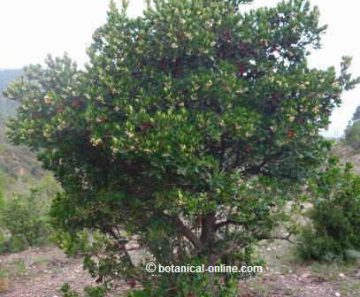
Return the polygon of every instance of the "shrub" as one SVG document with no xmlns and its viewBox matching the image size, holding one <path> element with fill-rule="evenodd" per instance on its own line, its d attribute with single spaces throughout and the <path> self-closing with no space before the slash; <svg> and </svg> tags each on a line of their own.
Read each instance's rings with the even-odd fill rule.
<svg viewBox="0 0 360 297">
<path fill-rule="evenodd" d="M 160 276 L 160 279 L 156 280 L 157 286 L 151 285 L 147 286 L 143 289 L 130 292 L 129 297 L 145 297 L 168 296 L 191 296 L 212 297 L 214 287 L 218 292 L 217 297 L 232 297 L 237 296 L 238 288 L 238 279 L 234 277 L 230 277 L 226 282 L 220 278 L 215 278 L 214 276 L 207 274 L 199 274 L 195 275 L 181 274 L 182 275 Z"/>
<path fill-rule="evenodd" d="M 33 189 L 27 194 L 21 194 L 15 195 L 11 198 L 5 201 L 4 205 L 0 209 L 0 225 L 2 230 L 1 243 L 1 252 L 17 252 L 25 249 L 31 246 L 38 246 L 48 242 L 50 231 L 50 226 L 48 222 L 48 218 L 44 209 L 44 204 L 39 201 L 40 191 L 37 189 Z"/>
<path fill-rule="evenodd" d="M 312 185 L 312 190 L 314 197 L 314 205 L 309 214 L 311 219 L 312 224 L 303 230 L 303 244 L 300 249 L 301 256 L 306 259 L 324 260 L 328 261 L 335 260 L 349 260 L 351 255 L 356 253 L 350 251 L 360 251 L 360 176 L 353 174 L 349 163 L 344 166 L 340 166 L 337 162 L 333 160 L 329 164 L 328 168 L 316 179 Z"/>
<path fill-rule="evenodd" d="M 85 293 L 84 297 L 105 297 L 106 295 L 107 289 L 103 287 L 99 286 L 100 287 L 95 287 L 87 286 L 89 287 L 85 287 L 84 292 Z M 79 293 L 72 289 L 68 283 L 65 283 L 60 289 L 60 290 L 63 295 L 63 297 L 78 297 L 83 296 L 79 294 Z"/>
<path fill-rule="evenodd" d="M 65 285 L 64 283 L 60 289 L 61 293 L 62 293 L 63 297 L 80 297 L 79 292 L 78 294 L 75 290 L 71 289 L 70 285 L 67 283 L 65 283 Z"/>
<path fill-rule="evenodd" d="M 357 121 L 348 126 L 345 132 L 345 143 L 349 145 L 355 149 L 356 150 L 360 150 L 360 120 L 357 120 Z"/>
<path fill-rule="evenodd" d="M 297 0 L 279 3 L 276 7 L 243 12 L 239 5 L 250 1 L 196 0 L 152 0 L 142 17 L 131 19 L 126 14 L 126 0 L 121 11 L 112 2 L 107 23 L 94 33 L 93 45 L 88 49 L 90 64 L 81 72 L 69 57 L 47 59 L 46 66 L 34 65 L 27 68 L 22 79 L 12 84 L 6 91 L 6 97 L 20 101 L 17 117 L 11 121 L 9 136 L 13 143 L 29 145 L 38 155 L 45 168 L 53 171 L 64 190 L 53 203 L 51 212 L 55 227 L 64 234 L 65 246 L 82 248 L 88 271 L 101 283 L 114 282 L 122 278 L 140 282 L 150 296 L 162 295 L 178 297 L 197 295 L 224 296 L 233 280 L 222 275 L 163 275 L 146 273 L 143 265 L 135 265 L 127 244 L 134 239 L 152 260 L 163 265 L 182 265 L 196 262 L 206 265 L 251 263 L 251 257 L 242 257 L 245 251 L 260 240 L 269 238 L 274 227 L 279 225 L 284 205 L 294 198 L 287 189 L 302 182 L 321 165 L 329 146 L 319 133 L 327 125 L 333 108 L 341 103 L 342 92 L 355 86 L 358 80 L 352 80 L 348 70 L 351 58 L 343 58 L 340 77 L 333 68 L 320 70 L 307 67 L 308 48 L 318 48 L 324 27 L 318 24 L 319 13 L 307 1 Z M 77 243 L 82 230 L 98 231 L 104 239 L 94 243 L 94 238 L 88 237 L 94 248 Z"/>
</svg>

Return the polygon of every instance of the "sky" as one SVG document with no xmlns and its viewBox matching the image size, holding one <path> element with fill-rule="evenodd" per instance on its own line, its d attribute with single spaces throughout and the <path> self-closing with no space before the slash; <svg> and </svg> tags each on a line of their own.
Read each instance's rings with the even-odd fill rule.
<svg viewBox="0 0 360 297">
<path fill-rule="evenodd" d="M 91 44 L 91 37 L 94 30 L 106 21 L 106 12 L 109 4 L 109 0 L 0 0 L 0 69 L 21 68 L 26 65 L 36 63 L 42 63 L 47 54 L 51 54 L 55 56 L 61 55 L 66 52 L 81 65 L 87 61 L 85 50 Z M 323 36 L 323 48 L 312 55 L 310 59 L 311 67 L 325 68 L 332 65 L 339 66 L 342 55 L 351 55 L 353 59 L 352 73 L 356 76 L 360 76 L 360 38 L 356 28 L 360 28 L 360 18 L 358 14 L 360 6 L 359 1 L 349 0 L 336 1 L 322 0 L 310 0 L 312 4 L 319 7 L 321 14 L 321 23 L 329 26 L 327 34 Z M 325 134 L 332 137 L 337 137 L 341 136 L 356 107 L 360 104 L 360 86 L 355 90 L 344 94 L 342 106 L 334 111 L 329 129 Z M 129 14 L 133 16 L 140 15 L 144 5 L 144 0 L 130 0 Z M 279 0 L 255 0 L 251 7 L 272 6 L 279 2 Z"/>
</svg>

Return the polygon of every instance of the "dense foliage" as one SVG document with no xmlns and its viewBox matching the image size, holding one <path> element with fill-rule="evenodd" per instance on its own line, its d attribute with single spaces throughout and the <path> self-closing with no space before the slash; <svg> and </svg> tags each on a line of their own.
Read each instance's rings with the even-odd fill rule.
<svg viewBox="0 0 360 297">
<path fill-rule="evenodd" d="M 351 165 L 339 166 L 335 160 L 331 160 L 326 170 L 313 181 L 311 189 L 314 199 L 314 206 L 310 211 L 311 225 L 305 228 L 303 235 L 303 244 L 300 249 L 302 257 L 306 259 L 324 260 L 328 261 L 339 260 L 349 260 L 355 257 L 360 257 L 360 196 L 360 177 L 351 172 Z"/>
<path fill-rule="evenodd" d="M 83 72 L 67 57 L 46 60 L 46 67 L 34 65 L 27 67 L 23 78 L 9 87 L 5 95 L 20 102 L 19 115 L 9 124 L 11 140 L 17 144 L 26 144 L 36 151 L 45 168 L 53 171 L 64 190 L 53 203 L 52 214 L 62 248 L 72 251 L 78 247 L 85 256 L 85 265 L 99 282 L 110 282 L 122 277 L 142 283 L 144 290 L 132 296 L 236 296 L 235 275 L 224 279 L 217 275 L 150 275 L 135 263 L 126 243 L 134 238 L 151 259 L 160 264 L 233 264 L 250 263 L 250 246 L 260 240 L 270 237 L 272 229 L 279 224 L 285 203 L 292 199 L 296 184 L 305 180 L 322 162 L 329 146 L 318 132 L 328 125 L 331 112 L 339 104 L 342 91 L 353 87 L 356 83 L 347 72 L 351 59 L 344 58 L 339 77 L 333 67 L 326 70 L 311 69 L 306 61 L 311 49 L 320 47 L 320 38 L 325 29 L 318 24 L 319 13 L 307 1 L 297 0 L 279 3 L 275 8 L 263 8 L 242 14 L 240 4 L 249 1 L 157 0 L 150 4 L 142 17 L 132 19 L 127 16 L 125 6 L 120 12 L 112 3 L 107 23 L 94 33 L 93 42 L 88 51 L 90 62 Z"/>
<path fill-rule="evenodd" d="M 17 252 L 25 249 L 29 247 L 39 246 L 50 242 L 51 229 L 48 215 L 51 199 L 55 191 L 59 191 L 59 188 L 50 177 L 43 180 L 34 187 L 30 189 L 27 193 L 19 194 L 14 194 L 10 197 L 3 199 L 0 205 L 0 253 L 7 252 Z"/>
<path fill-rule="evenodd" d="M 37 181 L 44 176 L 44 172 L 41 168 L 41 164 L 36 160 L 36 156 L 31 153 L 29 149 L 23 146 L 15 146 L 9 143 L 5 133 L 6 123 L 9 117 L 14 115 L 19 102 L 12 101 L 4 98 L 2 93 L 10 82 L 18 78 L 22 72 L 21 70 L 0 70 L 0 149 L 1 153 L 0 158 L 0 178 L 3 191 L 5 196 L 14 192 L 23 192 L 28 186 L 30 184 Z"/>
<path fill-rule="evenodd" d="M 91 286 L 84 288 L 84 293 L 85 293 L 84 297 L 105 297 L 107 292 L 105 291 L 107 290 L 99 287 L 89 287 Z M 74 290 L 72 290 L 70 286 L 67 283 L 63 285 L 60 290 L 62 292 L 63 296 L 64 297 L 80 297 L 81 295 L 77 292 Z"/>
</svg>

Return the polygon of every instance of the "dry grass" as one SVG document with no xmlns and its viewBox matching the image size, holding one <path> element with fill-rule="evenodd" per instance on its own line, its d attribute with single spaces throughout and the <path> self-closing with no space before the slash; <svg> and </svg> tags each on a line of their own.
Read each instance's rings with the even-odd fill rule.
<svg viewBox="0 0 360 297">
<path fill-rule="evenodd" d="M 0 293 L 4 293 L 8 291 L 10 287 L 9 282 L 9 281 L 8 277 L 4 276 L 5 277 L 0 277 Z"/>
</svg>

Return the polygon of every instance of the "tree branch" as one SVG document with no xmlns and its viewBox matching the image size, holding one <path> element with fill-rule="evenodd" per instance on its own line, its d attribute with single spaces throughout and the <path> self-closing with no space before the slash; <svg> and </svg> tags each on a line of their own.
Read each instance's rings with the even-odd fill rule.
<svg viewBox="0 0 360 297">
<path fill-rule="evenodd" d="M 203 244 L 208 244 L 213 240 L 215 233 L 215 224 L 216 220 L 215 213 L 213 212 L 206 215 L 202 216 L 201 221 L 202 228 L 201 235 L 200 239 Z"/>
<path fill-rule="evenodd" d="M 294 241 L 289 238 L 293 235 L 295 234 L 292 233 L 290 233 L 284 236 L 264 236 L 257 239 L 262 240 L 282 240 L 287 241 L 293 244 L 299 244 L 299 243 Z"/>
<path fill-rule="evenodd" d="M 247 222 L 237 221 L 232 219 L 228 219 L 228 220 L 217 223 L 214 227 L 216 231 L 217 230 L 225 226 L 233 224 L 234 225 L 245 225 L 246 223 Z"/>
<path fill-rule="evenodd" d="M 196 249 L 200 251 L 204 248 L 202 243 L 196 235 L 184 224 L 182 220 L 177 217 L 169 217 L 169 218 L 181 234 L 187 238 L 194 246 Z"/>
</svg>

